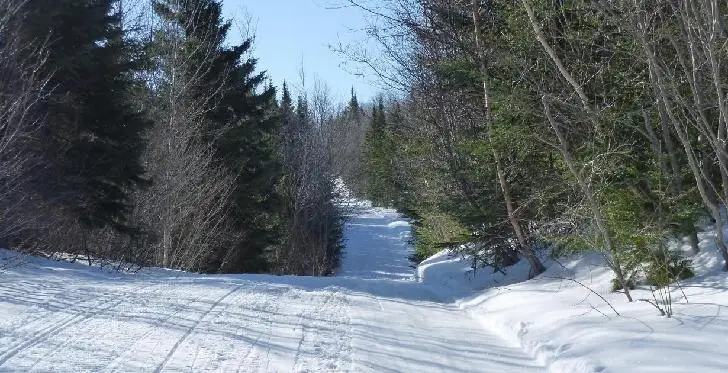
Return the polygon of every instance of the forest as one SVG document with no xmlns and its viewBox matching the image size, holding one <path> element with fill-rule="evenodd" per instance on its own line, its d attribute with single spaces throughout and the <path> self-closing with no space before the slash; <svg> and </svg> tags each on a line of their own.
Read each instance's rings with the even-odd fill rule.
<svg viewBox="0 0 728 373">
<path fill-rule="evenodd" d="M 699 227 L 710 222 L 723 227 L 728 196 L 728 88 L 725 83 L 728 37 L 725 21 L 728 5 L 714 0 L 546 0 L 342 0 L 343 5 L 357 8 L 371 17 L 365 35 L 379 47 L 376 57 L 350 45 L 337 51 L 375 75 L 385 88 L 373 103 L 360 103 L 354 91 L 348 104 L 338 105 L 320 80 L 298 92 L 273 85 L 270 77 L 257 69 L 252 36 L 233 46 L 226 42 L 235 29 L 222 15 L 221 2 L 213 0 L 0 0 L 0 244 L 25 251 L 140 266 L 156 266 L 210 273 L 255 272 L 330 276 L 339 266 L 345 216 L 337 180 L 342 180 L 354 195 L 400 211 L 413 220 L 416 263 L 447 247 L 473 258 L 473 268 L 490 267 L 498 271 L 524 259 L 533 277 L 544 271 L 543 252 L 556 257 L 576 252 L 599 251 L 614 274 L 613 286 L 631 300 L 630 291 L 640 280 L 659 286 L 692 276 L 690 260 L 667 248 L 667 239 L 685 240 L 697 252 Z M 718 228 L 716 245 L 728 264 L 724 232 Z"/>
<path fill-rule="evenodd" d="M 253 272 L 328 275 L 337 267 L 342 240 L 343 211 L 335 204 L 334 172 L 329 145 L 336 111 L 321 83 L 293 98 L 284 84 L 279 95 L 266 74 L 257 70 L 250 36 L 237 46 L 227 43 L 235 29 L 222 15 L 222 2 L 211 0 L 60 0 L 0 0 L 0 245 L 38 254 L 69 256 L 108 265 L 155 266 L 209 273 Z"/>
<path fill-rule="evenodd" d="M 582 252 L 599 252 L 614 275 L 613 287 L 632 301 L 630 290 L 639 282 L 660 287 L 693 275 L 688 257 L 667 247 L 668 240 L 681 240 L 699 252 L 697 232 L 708 224 L 725 225 L 725 204 L 728 197 L 727 107 L 728 35 L 725 16 L 728 4 L 711 0 L 534 1 L 530 0 L 349 0 L 345 2 L 370 14 L 373 20 L 367 32 L 378 44 L 381 56 L 374 56 L 354 47 L 340 51 L 375 72 L 396 94 L 374 106 L 359 168 L 366 177 L 358 184 L 354 173 L 344 179 L 374 202 L 399 209 L 413 218 L 417 262 L 447 247 L 473 257 L 473 268 L 491 267 L 498 271 L 522 259 L 529 262 L 531 277 L 544 271 L 542 252 L 555 257 Z M 728 256 L 723 229 L 717 229 L 716 246 L 727 264 Z"/>
<path fill-rule="evenodd" d="M 728 208 L 728 1 L 699 0 L 0 0 L 0 371 L 13 372 L 520 372 L 585 373 L 728 372 Z"/>
</svg>

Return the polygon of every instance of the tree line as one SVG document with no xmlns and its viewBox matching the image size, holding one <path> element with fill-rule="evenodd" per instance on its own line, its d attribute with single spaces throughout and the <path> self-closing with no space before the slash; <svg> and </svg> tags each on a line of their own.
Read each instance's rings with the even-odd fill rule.
<svg viewBox="0 0 728 373">
<path fill-rule="evenodd" d="M 545 270 L 540 253 L 551 248 L 557 256 L 586 250 L 600 252 L 614 273 L 614 287 L 632 300 L 629 290 L 641 281 L 660 286 L 692 275 L 689 261 L 683 253 L 668 249 L 668 239 L 681 239 L 698 253 L 698 223 L 712 221 L 719 227 L 725 226 L 725 206 L 728 199 L 728 104 L 725 80 L 728 70 L 727 4 L 711 0 L 532 1 L 528 0 L 387 0 L 374 2 L 346 0 L 371 15 L 374 23 L 368 31 L 384 55 L 374 60 L 356 48 L 344 51 L 373 70 L 396 92 L 374 108 L 362 150 L 366 176 L 364 194 L 379 204 L 396 207 L 415 218 L 416 261 L 448 247 L 473 255 L 474 265 L 501 268 L 527 259 L 533 277 Z M 716 229 L 715 243 L 728 268 L 728 256 L 723 229 Z"/>
<path fill-rule="evenodd" d="M 165 267 L 204 272 L 261 272 L 327 275 L 336 270 L 342 241 L 343 213 L 335 202 L 334 168 L 330 153 L 330 129 L 336 110 L 324 90 L 310 95 L 302 91 L 295 105 L 284 86 L 280 103 L 266 73 L 256 71 L 256 60 L 251 54 L 252 39 L 245 36 L 240 44 L 230 44 L 232 22 L 223 18 L 220 0 L 0 0 L 0 245 L 36 253 L 72 255 L 94 261 Z"/>
</svg>

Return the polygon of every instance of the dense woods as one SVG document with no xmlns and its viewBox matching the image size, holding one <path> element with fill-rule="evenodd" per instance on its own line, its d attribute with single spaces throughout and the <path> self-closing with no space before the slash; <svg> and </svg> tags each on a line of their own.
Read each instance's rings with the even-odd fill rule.
<svg viewBox="0 0 728 373">
<path fill-rule="evenodd" d="M 339 372 L 728 372 L 726 349 L 728 293 L 728 81 L 728 1 L 708 0 L 0 0 L 0 372 L 148 371 Z"/>
<path fill-rule="evenodd" d="M 344 212 L 338 203 L 337 177 L 353 192 L 378 204 L 395 207 L 414 219 L 415 262 L 447 247 L 474 256 L 474 266 L 500 269 L 526 259 L 534 276 L 542 272 L 544 252 L 560 255 L 584 250 L 601 252 L 615 276 L 614 287 L 630 298 L 629 289 L 643 279 L 658 286 L 690 275 L 690 262 L 667 247 L 668 239 L 685 240 L 697 253 L 699 223 L 725 224 L 724 204 L 728 197 L 728 98 L 725 84 L 728 32 L 725 28 L 726 5 L 712 0 L 529 1 L 497 0 L 345 0 L 371 16 L 372 26 L 366 33 L 382 47 L 376 60 L 348 49 L 349 56 L 374 70 L 393 94 L 361 104 L 353 91 L 349 102 L 339 108 L 321 81 L 292 93 L 285 84 L 277 90 L 257 67 L 250 37 L 231 45 L 231 21 L 224 19 L 219 0 L 93 0 L 0 0 L 0 244 L 46 254 L 60 252 L 88 259 L 160 266 L 205 272 L 262 272 L 321 275 L 333 274 L 339 262 Z M 728 260 L 723 231 L 717 230 L 716 245 Z"/>
<path fill-rule="evenodd" d="M 83 0 L 0 0 L 0 244 L 37 253 L 70 255 L 93 262 L 159 266 L 204 272 L 266 272 L 327 275 L 338 266 L 343 213 L 334 202 L 336 194 L 327 127 L 333 120 L 334 107 L 324 90 L 310 97 L 303 91 L 295 106 L 286 88 L 280 105 L 267 75 L 257 70 L 250 37 L 231 45 L 231 21 L 223 19 L 221 2 L 212 0 Z"/>
<path fill-rule="evenodd" d="M 728 172 L 725 141 L 728 112 L 725 84 L 728 34 L 725 28 L 726 3 L 708 0 L 543 1 L 523 0 L 391 0 L 372 2 L 350 0 L 346 2 L 369 13 L 373 21 L 369 34 L 379 43 L 385 58 L 370 59 L 355 49 L 346 52 L 376 71 L 395 92 L 393 98 L 375 107 L 363 152 L 367 170 L 366 195 L 380 204 L 396 207 L 415 218 L 416 261 L 449 246 L 475 256 L 476 266 L 492 266 L 498 269 L 522 259 L 529 261 L 532 276 L 543 271 L 539 253 L 569 254 L 578 251 L 599 251 L 615 274 L 614 289 L 622 289 L 631 301 L 629 290 L 638 280 L 659 286 L 690 275 L 689 261 L 667 247 L 667 239 L 685 240 L 698 252 L 696 223 L 713 221 L 721 227 L 725 222 L 724 206 L 728 195 Z M 715 240 L 724 258 L 728 259 L 721 228 Z"/>
</svg>

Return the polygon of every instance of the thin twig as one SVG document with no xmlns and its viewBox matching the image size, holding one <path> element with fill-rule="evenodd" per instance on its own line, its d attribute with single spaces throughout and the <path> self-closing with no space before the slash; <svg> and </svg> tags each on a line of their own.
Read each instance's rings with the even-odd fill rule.
<svg viewBox="0 0 728 373">
<path fill-rule="evenodd" d="M 609 301 L 597 292 L 576 279 L 556 276 L 544 276 L 543 278 L 557 279 L 562 280 L 568 280 L 573 282 L 583 287 L 588 290 L 592 293 L 596 295 L 604 301 L 613 311 L 617 316 L 621 316 L 621 315 L 613 306 Z"/>
</svg>

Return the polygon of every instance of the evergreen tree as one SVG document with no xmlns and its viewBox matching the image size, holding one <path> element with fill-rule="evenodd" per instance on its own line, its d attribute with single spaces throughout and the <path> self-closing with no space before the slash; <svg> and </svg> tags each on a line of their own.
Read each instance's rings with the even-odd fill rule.
<svg viewBox="0 0 728 373">
<path fill-rule="evenodd" d="M 351 93 L 351 97 L 349 101 L 346 109 L 345 114 L 351 120 L 359 124 L 364 114 L 363 110 L 358 101 L 357 94 L 352 87 Z"/>
<path fill-rule="evenodd" d="M 367 175 L 367 181 L 366 196 L 373 202 L 385 206 L 392 206 L 395 196 L 394 164 L 393 153 L 397 147 L 393 142 L 392 133 L 387 122 L 385 107 L 382 99 L 380 98 L 377 105 L 372 110 L 371 126 L 365 141 L 365 164 Z"/>
<path fill-rule="evenodd" d="M 42 43 L 47 40 L 47 63 L 43 66 L 52 77 L 48 85 L 53 89 L 41 109 L 47 123 L 41 145 L 48 166 L 42 184 L 43 194 L 65 214 L 86 229 L 102 228 L 109 226 L 121 230 L 130 230 L 126 217 L 129 208 L 128 195 L 133 188 L 145 183 L 142 177 L 144 170 L 139 158 L 143 148 L 142 132 L 151 124 L 141 112 L 132 105 L 129 96 L 130 90 L 137 84 L 134 73 L 140 68 L 135 45 L 125 38 L 120 19 L 117 0 L 30 0 L 25 5 L 24 37 L 28 43 Z"/>
<path fill-rule="evenodd" d="M 330 130 L 331 146 L 333 166 L 334 170 L 354 195 L 361 196 L 365 195 L 367 179 L 362 161 L 363 155 L 363 149 L 367 127 L 366 116 L 359 102 L 356 94 L 352 88 L 350 100 L 344 109 L 337 117 Z"/>
<path fill-rule="evenodd" d="M 242 238 L 210 257 L 209 269 L 228 272 L 265 270 L 265 262 L 262 256 L 265 249 L 276 243 L 278 235 L 276 222 L 277 202 L 275 186 L 280 172 L 275 155 L 278 120 L 275 104 L 275 89 L 270 85 L 263 87 L 266 78 L 265 73 L 255 73 L 256 60 L 247 56 L 253 43 L 249 38 L 237 46 L 226 46 L 225 41 L 232 23 L 223 19 L 221 2 L 211 0 L 186 0 L 180 1 L 161 0 L 153 2 L 155 10 L 160 17 L 177 25 L 182 34 L 181 49 L 188 58 L 182 67 L 181 75 L 194 83 L 186 94 L 189 101 L 205 103 L 203 138 L 213 144 L 217 158 L 223 163 L 236 178 L 237 183 L 231 199 L 233 225 Z M 160 35 L 160 41 L 166 43 L 166 35 Z"/>
<path fill-rule="evenodd" d="M 394 8 L 387 28 L 371 29 L 403 76 L 389 77 L 409 90 L 402 103 L 408 105 L 404 126 L 387 124 L 396 139 L 387 150 L 403 167 L 395 167 L 395 203 L 414 217 L 415 244 L 426 255 L 441 247 L 465 247 L 467 255 L 483 255 L 486 264 L 509 264 L 544 247 L 558 247 L 557 255 L 574 249 L 601 251 L 616 277 L 616 287 L 625 288 L 647 268 L 647 277 L 663 279 L 678 262 L 665 252 L 665 236 L 688 236 L 694 252 L 699 251 L 694 223 L 707 210 L 719 226 L 724 220 L 718 207 L 728 193 L 728 161 L 716 125 L 725 117 L 723 89 L 706 89 L 721 86 L 722 65 L 709 63 L 713 72 L 690 69 L 687 60 L 706 61 L 705 57 L 715 55 L 711 42 L 702 43 L 700 50 L 682 30 L 696 28 L 706 39 L 717 40 L 726 36 L 699 19 L 717 19 L 712 7 L 695 7 L 695 13 L 678 11 L 668 0 L 654 3 L 605 3 L 595 8 L 589 1 L 557 2 L 478 0 L 456 2 L 431 0 L 411 3 L 422 13 Z M 368 180 L 375 183 L 384 179 L 372 144 L 382 138 L 376 118 L 367 141 L 367 158 L 373 166 Z M 411 37 L 412 49 L 388 43 L 402 35 Z M 720 229 L 716 246 L 728 258 Z M 368 188 L 373 196 L 383 189 L 374 185 Z M 543 268 L 531 260 L 534 275 Z M 409 138 L 396 137 L 404 127 Z M 412 14 L 427 14 L 425 23 Z"/>
</svg>

